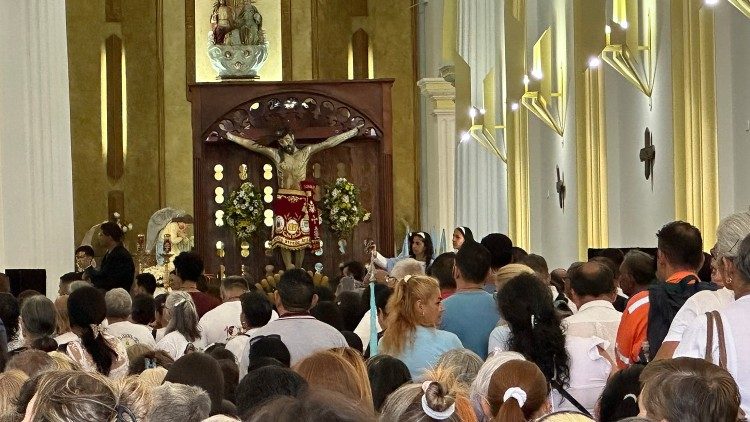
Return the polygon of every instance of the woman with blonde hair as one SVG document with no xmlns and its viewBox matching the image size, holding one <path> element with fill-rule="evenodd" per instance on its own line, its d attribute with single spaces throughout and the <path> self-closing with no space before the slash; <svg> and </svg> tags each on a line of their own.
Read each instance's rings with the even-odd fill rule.
<svg viewBox="0 0 750 422">
<path fill-rule="evenodd" d="M 389 396 L 384 403 L 380 417 L 381 422 L 431 422 L 437 420 L 451 422 L 470 422 L 477 421 L 469 406 L 468 411 L 463 414 L 460 413 L 455 394 L 451 392 L 445 385 L 435 381 L 426 381 L 421 384 L 407 384 L 401 387 Z"/>
<path fill-rule="evenodd" d="M 79 422 L 102 421 L 136 421 L 145 419 L 146 409 L 150 403 L 150 393 L 132 380 L 112 381 L 97 373 L 74 371 L 52 371 L 41 374 L 37 380 L 36 392 L 27 406 L 24 421 L 56 421 Z"/>
<path fill-rule="evenodd" d="M 357 401 L 365 408 L 372 412 L 373 408 L 372 394 L 366 370 L 362 373 L 339 352 L 329 350 L 315 353 L 296 364 L 293 369 L 305 379 L 312 389 L 321 388 L 340 393 Z"/>
<path fill-rule="evenodd" d="M 71 330 L 69 316 L 67 307 L 68 301 L 68 294 L 57 298 L 54 303 L 56 310 L 56 333 L 55 341 L 61 346 L 69 342 L 77 339 L 77 337 Z"/>
<path fill-rule="evenodd" d="M 545 376 L 539 368 L 533 363 L 528 361 L 512 360 L 499 367 L 492 376 L 490 383 L 486 402 L 484 406 L 485 413 L 491 414 L 496 422 L 524 422 L 537 419 L 550 411 L 549 394 L 549 385 Z"/>
<path fill-rule="evenodd" d="M 198 315 L 194 301 L 189 293 L 182 291 L 174 291 L 168 295 L 165 304 L 164 316 L 168 323 L 166 327 L 165 335 L 157 342 L 156 349 L 165 351 L 175 360 L 192 351 L 200 351 L 204 346 L 198 321 Z"/>
<path fill-rule="evenodd" d="M 6 420 L 11 415 L 15 415 L 16 408 L 15 403 L 19 396 L 23 385 L 29 377 L 23 372 L 19 370 L 10 370 L 0 374 L 0 403 L 0 420 Z"/>
<path fill-rule="evenodd" d="M 386 324 L 387 328 L 380 342 L 382 353 L 389 354 L 403 361 L 409 369 L 413 379 L 418 379 L 427 368 L 435 364 L 442 354 L 452 349 L 463 347 L 461 342 L 455 334 L 437 329 L 440 323 L 443 310 L 439 284 L 434 278 L 423 276 L 415 276 L 406 278 L 395 283 L 394 290 L 386 306 Z"/>
</svg>

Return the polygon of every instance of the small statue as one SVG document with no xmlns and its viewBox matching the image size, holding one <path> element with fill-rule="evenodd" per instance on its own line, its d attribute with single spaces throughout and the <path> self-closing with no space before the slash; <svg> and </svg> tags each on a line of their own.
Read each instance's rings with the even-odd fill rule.
<svg viewBox="0 0 750 422">
<path fill-rule="evenodd" d="M 225 37 L 234 27 L 234 12 L 232 8 L 226 4 L 226 0 L 218 0 L 214 5 L 212 14 L 210 20 L 214 38 L 214 44 L 221 45 L 219 44 L 224 44 Z"/>
<path fill-rule="evenodd" d="M 236 25 L 240 32 L 240 40 L 243 45 L 262 45 L 265 39 L 262 29 L 262 17 L 252 0 L 245 0 L 237 16 L 237 25 Z"/>
</svg>

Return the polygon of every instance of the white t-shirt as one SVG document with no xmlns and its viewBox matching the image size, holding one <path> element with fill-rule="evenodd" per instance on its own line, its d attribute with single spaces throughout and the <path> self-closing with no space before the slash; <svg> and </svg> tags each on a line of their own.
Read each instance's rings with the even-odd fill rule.
<svg viewBox="0 0 750 422">
<path fill-rule="evenodd" d="M 240 301 L 232 301 L 223 303 L 215 308 L 204 314 L 199 323 L 203 330 L 202 335 L 207 345 L 215 343 L 227 343 L 229 339 L 237 335 L 241 332 L 241 325 L 240 316 L 242 311 Z"/>
<path fill-rule="evenodd" d="M 54 338 L 57 343 L 59 347 L 70 342 L 74 341 L 79 340 L 79 337 L 71 331 L 62 334 Z"/>
<path fill-rule="evenodd" d="M 122 321 L 114 323 L 108 325 L 107 332 L 121 341 L 126 349 L 135 344 L 143 344 L 152 348 L 156 348 L 156 342 L 151 333 L 151 329 L 146 326 L 133 323 L 129 321 Z"/>
<path fill-rule="evenodd" d="M 318 351 L 348 346 L 345 338 L 339 331 L 327 324 L 320 321 L 309 315 L 296 315 L 277 319 L 258 329 L 255 335 L 262 335 L 279 334 L 283 343 L 287 346 L 290 353 L 292 366 L 307 357 Z"/>
<path fill-rule="evenodd" d="M 566 391 L 593 415 L 598 400 L 607 382 L 613 367 L 613 362 L 600 353 L 599 347 L 606 350 L 611 347 L 607 341 L 597 337 L 586 338 L 571 336 L 566 336 L 566 347 L 569 357 L 570 380 Z M 554 411 L 568 410 L 573 411 L 579 410 L 567 400 L 554 388 L 551 393 L 552 402 Z"/>
<path fill-rule="evenodd" d="M 738 385 L 741 399 L 741 408 L 746 414 L 750 412 L 750 362 L 746 357 L 746 352 L 750 346 L 750 324 L 748 324 L 748 315 L 750 315 L 750 296 L 744 296 L 719 311 L 722 319 L 724 329 L 727 358 L 727 369 Z M 689 357 L 705 359 L 707 336 L 707 318 L 705 314 L 699 314 L 684 333 L 681 341 L 673 357 Z M 714 341 L 712 353 L 712 362 L 719 365 L 719 345 L 717 325 L 714 324 Z"/>
<path fill-rule="evenodd" d="M 239 381 L 246 375 L 249 364 L 249 355 L 248 344 L 251 338 L 255 336 L 259 328 L 249 329 L 245 334 L 238 335 L 231 339 L 226 343 L 225 348 L 234 354 L 236 363 L 238 364 L 239 370 Z"/>
<path fill-rule="evenodd" d="M 693 324 L 697 317 L 711 311 L 724 309 L 734 301 L 734 291 L 725 288 L 714 291 L 700 291 L 689 298 L 680 309 L 673 319 L 668 332 L 664 339 L 664 342 L 680 342 L 687 328 Z"/>
<path fill-rule="evenodd" d="M 605 349 L 610 356 L 615 356 L 615 352 L 616 338 L 620 323 L 622 313 L 617 311 L 609 301 L 603 300 L 593 300 L 581 306 L 578 312 L 568 317 L 563 320 L 563 325 L 566 336 L 573 336 L 586 338 L 597 337 L 606 341 L 609 346 Z"/>
<path fill-rule="evenodd" d="M 354 333 L 359 336 L 362 341 L 363 346 L 366 350 L 369 344 L 371 331 L 371 312 L 372 311 L 368 310 L 363 317 L 355 329 Z M 377 332 L 380 333 L 382 329 L 377 318 L 376 319 L 376 324 Z"/>
<path fill-rule="evenodd" d="M 157 349 L 167 352 L 175 361 L 184 355 L 189 342 L 186 337 L 176 331 L 174 331 L 165 335 L 156 345 Z M 204 349 L 205 343 L 202 342 L 201 338 L 199 338 L 192 342 L 198 352 Z"/>
<path fill-rule="evenodd" d="M 233 338 L 242 332 L 241 320 L 240 316 L 242 311 L 240 301 L 231 301 L 222 304 L 208 312 L 201 318 L 199 324 L 203 328 L 202 335 L 205 344 L 210 345 L 214 343 L 227 343 Z M 278 319 L 278 315 L 273 309 L 270 321 Z"/>
</svg>

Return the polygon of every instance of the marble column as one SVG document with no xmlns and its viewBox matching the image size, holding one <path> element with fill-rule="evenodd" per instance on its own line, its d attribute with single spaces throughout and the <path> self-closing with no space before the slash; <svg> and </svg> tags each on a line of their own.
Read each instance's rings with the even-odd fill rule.
<svg viewBox="0 0 750 422">
<path fill-rule="evenodd" d="M 441 78 L 424 78 L 417 82 L 422 94 L 426 100 L 425 131 L 421 145 L 422 153 L 420 193 L 421 221 L 422 230 L 429 231 L 434 236 L 439 236 L 432 240 L 437 243 L 442 229 L 446 230 L 446 237 L 450 236 L 455 218 L 454 213 L 454 192 L 456 135 L 455 126 L 455 87 Z M 449 244 L 448 238 L 445 244 Z"/>
<path fill-rule="evenodd" d="M 18 2 L 2 1 L 0 5 L 0 117 L 0 270 L 30 268 L 47 269 L 47 294 L 52 297 L 56 295 L 59 276 L 74 269 L 73 204 L 67 45 L 65 1 L 26 1 Z M 93 124 L 99 124 L 97 116 L 92 116 Z"/>
</svg>

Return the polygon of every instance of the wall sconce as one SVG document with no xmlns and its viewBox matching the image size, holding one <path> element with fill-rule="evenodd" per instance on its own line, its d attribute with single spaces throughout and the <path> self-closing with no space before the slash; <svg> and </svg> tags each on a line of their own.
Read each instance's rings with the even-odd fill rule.
<svg viewBox="0 0 750 422">
<path fill-rule="evenodd" d="M 553 73 L 552 33 L 551 28 L 547 28 L 535 44 L 533 50 L 533 64 L 530 75 L 525 75 L 523 79 L 525 90 L 521 100 L 522 104 L 560 136 L 564 135 L 566 70 L 562 65 Z"/>
<path fill-rule="evenodd" d="M 491 129 L 506 129 L 505 125 L 497 125 L 485 127 L 484 117 L 486 113 L 485 109 L 472 106 L 468 112 L 472 122 L 471 127 L 465 132 L 461 133 L 461 143 L 474 139 L 505 163 L 507 163 L 507 156 L 505 152 L 498 147 L 497 141 Z M 518 105 L 516 103 L 514 109 L 512 104 L 510 108 L 514 111 L 518 109 Z"/>
<path fill-rule="evenodd" d="M 750 18 L 750 0 L 728 0 L 730 4 L 731 4 L 747 17 Z M 718 4 L 720 0 L 705 0 L 705 4 L 710 7 L 712 7 Z"/>
<path fill-rule="evenodd" d="M 613 0 L 613 17 L 605 28 L 606 45 L 602 53 L 603 60 L 650 98 L 653 92 L 654 74 L 656 55 L 655 41 L 656 23 L 656 12 L 654 0 Z"/>
</svg>

